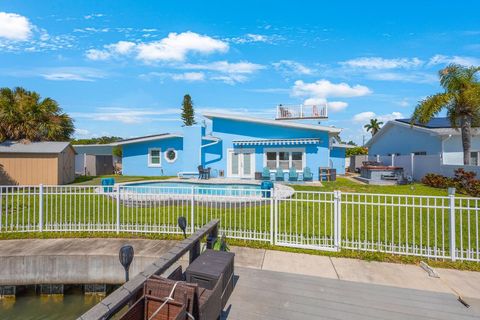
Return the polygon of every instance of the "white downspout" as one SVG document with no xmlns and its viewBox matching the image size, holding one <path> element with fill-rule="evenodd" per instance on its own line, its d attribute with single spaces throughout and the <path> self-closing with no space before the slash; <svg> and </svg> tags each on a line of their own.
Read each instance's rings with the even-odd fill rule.
<svg viewBox="0 0 480 320">
<path fill-rule="evenodd" d="M 441 164 L 444 164 L 444 142 L 450 139 L 453 136 L 450 134 L 444 139 L 442 139 L 441 144 Z"/>
</svg>

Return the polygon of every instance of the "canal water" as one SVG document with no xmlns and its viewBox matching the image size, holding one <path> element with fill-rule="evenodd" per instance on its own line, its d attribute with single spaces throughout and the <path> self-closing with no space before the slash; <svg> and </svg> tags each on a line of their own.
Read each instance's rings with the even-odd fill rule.
<svg viewBox="0 0 480 320">
<path fill-rule="evenodd" d="M 80 290 L 77 292 L 70 292 L 63 295 L 50 295 L 42 296 L 38 295 L 33 292 L 27 292 L 14 298 L 6 298 L 0 299 L 0 320 L 64 320 L 75 319 L 102 299 L 100 296 L 84 295 Z"/>
</svg>

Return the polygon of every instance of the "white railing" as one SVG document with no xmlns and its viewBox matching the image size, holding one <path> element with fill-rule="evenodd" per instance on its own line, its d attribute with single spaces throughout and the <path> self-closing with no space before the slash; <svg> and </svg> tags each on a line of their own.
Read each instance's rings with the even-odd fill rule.
<svg viewBox="0 0 480 320">
<path fill-rule="evenodd" d="M 296 191 L 290 198 L 280 194 L 275 195 L 273 190 L 231 189 L 186 187 L 84 186 L 8 186 L 0 187 L 0 232 L 115 232 L 180 234 L 177 221 L 180 216 L 186 217 L 189 225 L 188 233 L 192 233 L 204 224 L 215 218 L 221 221 L 220 232 L 231 238 L 269 242 L 276 245 L 335 251 L 342 249 L 381 252 L 441 259 L 480 261 L 479 242 L 479 198 L 448 196 L 427 196 L 332 192 Z"/>
<path fill-rule="evenodd" d="M 278 105 L 277 108 L 276 120 L 311 119 L 324 119 L 328 118 L 328 111 L 327 104 L 322 105 Z"/>
</svg>

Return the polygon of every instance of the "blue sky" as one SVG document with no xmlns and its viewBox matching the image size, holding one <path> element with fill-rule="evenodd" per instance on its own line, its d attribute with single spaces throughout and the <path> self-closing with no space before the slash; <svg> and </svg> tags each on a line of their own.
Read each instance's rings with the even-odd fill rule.
<svg viewBox="0 0 480 320">
<path fill-rule="evenodd" d="M 342 139 L 362 143 L 363 126 L 372 116 L 385 121 L 399 117 L 408 117 L 419 100 L 439 90 L 436 71 L 452 62 L 468 65 L 480 65 L 480 1 L 345 1 L 340 2 L 300 1 L 291 2 L 273 1 L 100 1 L 4 1 L 0 2 L 0 87 L 22 86 L 53 98 L 75 119 L 76 137 L 111 135 L 127 137 L 163 132 L 179 132 L 181 99 L 185 93 L 192 94 L 198 115 L 203 111 L 233 112 L 258 117 L 274 118 L 275 105 L 328 101 L 330 108 L 329 120 L 322 123 L 343 128 Z"/>
</svg>

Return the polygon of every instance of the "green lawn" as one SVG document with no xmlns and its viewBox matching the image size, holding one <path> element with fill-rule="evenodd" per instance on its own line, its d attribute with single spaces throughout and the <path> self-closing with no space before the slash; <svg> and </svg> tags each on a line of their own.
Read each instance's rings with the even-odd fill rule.
<svg viewBox="0 0 480 320">
<path fill-rule="evenodd" d="M 433 188 L 419 183 L 414 183 L 410 185 L 377 186 L 373 185 L 364 184 L 352 181 L 344 177 L 337 177 L 337 181 L 331 182 L 322 182 L 323 186 L 293 185 L 292 186 L 295 190 L 308 191 L 330 191 L 339 190 L 343 192 L 371 193 L 386 194 L 396 194 L 417 195 L 448 196 L 446 189 Z"/>
</svg>

